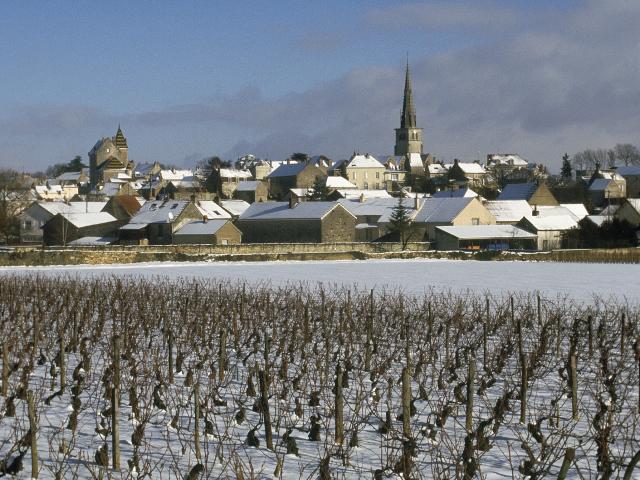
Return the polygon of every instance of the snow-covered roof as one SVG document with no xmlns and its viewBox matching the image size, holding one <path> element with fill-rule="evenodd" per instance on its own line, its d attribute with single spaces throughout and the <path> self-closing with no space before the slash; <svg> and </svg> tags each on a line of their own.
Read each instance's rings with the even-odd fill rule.
<svg viewBox="0 0 640 480">
<path fill-rule="evenodd" d="M 484 168 L 478 163 L 472 162 L 466 163 L 468 162 L 458 162 L 457 164 L 460 168 L 465 174 L 485 174 L 486 172 Z M 445 164 L 445 167 L 448 169 L 452 168 L 455 164 Z"/>
<path fill-rule="evenodd" d="M 410 167 L 414 168 L 418 168 L 423 167 L 423 161 L 422 156 L 418 153 L 409 153 L 408 157 Z"/>
<path fill-rule="evenodd" d="M 528 164 L 528 162 L 517 154 L 488 154 L 488 163 L 491 163 L 503 165 L 507 165 L 521 167 L 526 167 Z"/>
<path fill-rule="evenodd" d="M 204 221 L 200 220 L 187 223 L 178 230 L 173 233 L 177 236 L 186 235 L 213 235 L 223 227 L 229 220 L 219 219 L 221 220 L 212 220 Z"/>
<path fill-rule="evenodd" d="M 385 190 L 370 190 L 348 189 L 343 189 L 339 188 L 341 189 L 337 189 L 338 193 L 345 199 L 358 199 L 362 197 L 366 200 L 367 199 L 380 198 L 394 198 Z"/>
<path fill-rule="evenodd" d="M 434 164 L 429 164 L 427 168 L 430 175 L 442 175 L 447 173 L 447 168 L 444 166 L 438 163 L 432 163 Z"/>
<path fill-rule="evenodd" d="M 531 215 L 532 209 L 526 200 L 496 200 L 492 201 L 487 201 L 484 206 L 492 213 L 498 222 L 517 222 L 526 216 Z"/>
<path fill-rule="evenodd" d="M 572 215 L 557 215 L 544 217 L 531 215 L 523 218 L 538 231 L 560 231 L 572 229 L 578 226 L 577 222 Z"/>
<path fill-rule="evenodd" d="M 76 227 L 80 228 L 112 222 L 116 222 L 118 220 L 107 212 L 96 212 L 94 213 L 61 213 L 59 214 Z"/>
<path fill-rule="evenodd" d="M 414 218 L 414 222 L 421 223 L 448 223 L 453 221 L 460 213 L 464 209 L 473 201 L 478 201 L 473 198 L 468 197 L 456 198 L 431 198 L 423 198 L 421 207 Z"/>
<path fill-rule="evenodd" d="M 102 202 L 38 202 L 39 206 L 54 216 L 59 213 L 91 213 L 100 212 L 108 202 L 104 201 Z"/>
<path fill-rule="evenodd" d="M 357 189 L 357 186 L 352 183 L 343 177 L 341 176 L 329 176 L 326 180 L 326 187 L 336 189 Z"/>
<path fill-rule="evenodd" d="M 604 215 L 604 216 L 608 215 L 611 216 L 615 214 L 620 207 L 620 206 L 615 204 L 611 204 L 604 208 L 600 211 L 600 215 Z"/>
<path fill-rule="evenodd" d="M 187 177 L 193 177 L 193 172 L 190 170 L 184 169 L 186 170 L 161 170 L 159 173 L 159 177 L 163 180 L 167 181 L 174 180 L 181 180 Z"/>
<path fill-rule="evenodd" d="M 352 157 L 348 163 L 347 168 L 385 168 L 374 156 L 367 154 L 357 154 Z"/>
<path fill-rule="evenodd" d="M 213 201 L 197 201 L 196 206 L 200 212 L 204 215 L 206 215 L 208 219 L 228 219 L 232 216 L 220 205 Z"/>
<path fill-rule="evenodd" d="M 252 174 L 248 171 L 232 169 L 224 168 L 220 168 L 220 178 L 235 178 L 242 179 L 251 178 Z"/>
<path fill-rule="evenodd" d="M 87 236 L 68 242 L 68 246 L 92 246 L 109 245 L 115 243 L 118 239 L 115 237 L 105 237 Z"/>
<path fill-rule="evenodd" d="M 297 204 L 291 209 L 288 202 L 263 202 L 261 203 L 254 203 L 240 216 L 240 220 L 313 220 L 321 219 L 333 209 L 339 207 L 339 203 L 335 202 L 302 202 Z"/>
<path fill-rule="evenodd" d="M 640 213 L 640 198 L 627 198 L 626 201 L 636 212 Z"/>
<path fill-rule="evenodd" d="M 527 183 L 506 184 L 497 199 L 500 200 L 529 200 L 538 188 L 537 184 L 533 182 Z"/>
<path fill-rule="evenodd" d="M 150 201 L 144 204 L 136 214 L 130 219 L 129 224 L 143 224 L 145 225 L 153 223 L 172 223 L 175 218 L 179 216 L 189 203 L 189 201 L 183 200 L 168 200 L 166 201 Z"/>
<path fill-rule="evenodd" d="M 481 239 L 485 240 L 516 239 L 536 239 L 537 235 L 512 225 L 479 225 L 477 226 L 437 226 L 435 230 L 440 230 L 459 239 L 466 239 L 470 240 Z"/>
<path fill-rule="evenodd" d="M 592 223 L 597 226 L 600 227 L 606 222 L 611 220 L 611 216 L 605 215 L 588 215 L 586 218 Z"/>
<path fill-rule="evenodd" d="M 61 181 L 78 181 L 83 174 L 83 172 L 64 172 L 56 177 L 56 180 Z"/>
<path fill-rule="evenodd" d="M 476 197 L 479 195 L 468 187 L 463 189 L 453 190 L 445 190 L 434 193 L 431 197 L 438 198 L 448 198 L 471 197 Z"/>
<path fill-rule="evenodd" d="M 36 193 L 42 195 L 53 194 L 51 193 L 61 194 L 63 190 L 61 185 L 57 184 L 52 184 L 50 185 L 36 185 L 35 188 Z"/>
<path fill-rule="evenodd" d="M 303 197 L 313 191 L 313 189 L 311 188 L 290 188 L 289 191 L 294 195 L 298 197 Z"/>
<path fill-rule="evenodd" d="M 250 204 L 243 200 L 237 200 L 234 199 L 230 200 L 221 200 L 222 207 L 233 216 L 240 216 L 243 212 L 249 208 Z"/>
<path fill-rule="evenodd" d="M 563 205 L 557 206 L 541 206 L 537 207 L 538 215 L 540 217 L 546 217 L 562 215 L 567 215 L 573 218 L 577 221 L 579 221 L 583 218 L 588 215 L 588 213 L 582 204 L 567 204 Z M 569 207 L 565 205 L 571 205 Z M 580 205 L 583 208 L 579 208 Z"/>
</svg>

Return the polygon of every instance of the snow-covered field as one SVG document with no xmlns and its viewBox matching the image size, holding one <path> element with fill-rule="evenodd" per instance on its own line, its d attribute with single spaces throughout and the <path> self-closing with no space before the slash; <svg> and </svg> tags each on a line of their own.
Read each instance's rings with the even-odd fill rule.
<svg viewBox="0 0 640 480">
<path fill-rule="evenodd" d="M 568 478 L 640 477 L 629 465 L 640 448 L 640 342 L 637 267 L 623 265 L 426 261 L 377 261 L 143 265 L 5 269 L 0 280 L 0 335 L 3 347 L 2 369 L 8 391 L 0 396 L 0 473 L 15 467 L 19 478 L 31 477 L 31 457 L 27 389 L 34 393 L 40 478 L 170 478 L 317 479 L 401 479 L 405 468 L 416 478 L 557 478 L 564 463 Z M 119 424 L 120 469 L 112 470 L 112 385 L 120 378 Z M 273 445 L 268 447 L 264 401 L 270 414 Z M 404 391 L 411 403 L 407 425 L 402 419 Z M 343 442 L 337 441 L 337 419 L 343 419 Z M 616 295 L 621 302 L 594 298 L 592 291 L 603 297 Z M 114 356 L 114 335 L 119 335 L 120 355 Z M 268 376 L 265 395 L 260 394 L 264 371 Z M 200 401 L 196 404 L 194 383 L 199 383 Z M 610 288 L 594 288 L 595 277 Z"/>
<path fill-rule="evenodd" d="M 57 276 L 64 275 L 96 276 L 105 275 L 182 278 L 217 279 L 227 279 L 255 284 L 267 282 L 276 287 L 289 283 L 306 282 L 311 285 L 321 282 L 327 285 L 357 285 L 363 289 L 371 288 L 392 290 L 399 289 L 407 293 L 418 294 L 433 290 L 471 291 L 477 293 L 489 292 L 500 295 L 509 292 L 527 292 L 538 291 L 548 297 L 567 296 L 578 301 L 591 302 L 595 296 L 606 299 L 614 297 L 621 301 L 637 302 L 640 295 L 640 266 L 630 264 L 596 264 L 537 262 L 495 262 L 436 260 L 415 260 L 273 262 L 179 263 L 172 262 L 93 266 L 23 267 L 0 267 L 0 274 L 22 273 L 26 272 Z"/>
</svg>

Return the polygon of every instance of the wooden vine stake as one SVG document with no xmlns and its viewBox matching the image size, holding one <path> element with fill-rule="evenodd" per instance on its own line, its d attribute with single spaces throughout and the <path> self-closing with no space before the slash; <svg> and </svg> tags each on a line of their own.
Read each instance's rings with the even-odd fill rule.
<svg viewBox="0 0 640 480">
<path fill-rule="evenodd" d="M 344 436 L 344 400 L 342 388 L 343 373 L 340 364 L 336 365 L 335 378 L 335 443 L 341 445 L 343 444 Z"/>
<path fill-rule="evenodd" d="M 465 419 L 465 428 L 468 434 L 472 432 L 473 424 L 473 394 L 474 390 L 475 368 L 475 358 L 471 355 L 469 359 L 467 382 L 467 387 Z"/>
<path fill-rule="evenodd" d="M 575 456 L 575 448 L 566 448 L 563 462 L 558 476 L 558 480 L 565 480 L 571 464 L 574 460 Z"/>
<path fill-rule="evenodd" d="M 411 394 L 411 379 L 408 366 L 405 366 L 402 371 L 402 404 L 403 426 L 403 435 L 405 438 L 405 440 L 411 438 L 410 423 L 410 416 Z"/>
<path fill-rule="evenodd" d="M 65 346 L 64 335 L 61 333 L 59 337 L 59 346 L 60 350 L 59 357 L 60 379 L 60 390 L 64 391 L 66 384 L 66 371 Z"/>
<path fill-rule="evenodd" d="M 38 462 L 37 439 L 37 429 L 38 431 L 34 400 L 32 390 L 27 390 L 28 413 L 31 442 L 31 479 L 38 479 L 38 469 L 39 471 Z"/>
<path fill-rule="evenodd" d="M 2 370 L 2 396 L 6 398 L 8 394 L 9 374 L 9 345 L 7 341 L 4 341 L 2 347 L 2 361 L 3 365 Z"/>
<path fill-rule="evenodd" d="M 199 427 L 200 419 L 200 389 L 199 384 L 197 381 L 194 385 L 194 433 L 195 455 L 197 462 L 200 463 L 202 455 L 201 456 L 200 435 Z"/>
<path fill-rule="evenodd" d="M 570 377 L 572 397 L 572 419 L 577 421 L 578 417 L 578 409 L 577 386 L 577 360 L 575 352 L 572 351 L 570 357 Z"/>
<path fill-rule="evenodd" d="M 113 363 L 114 367 L 113 374 L 113 387 L 111 393 L 111 418 L 112 440 L 112 467 L 115 471 L 120 469 L 120 449 L 119 426 L 118 420 L 119 414 L 120 370 L 120 337 L 116 335 L 113 341 Z"/>
<path fill-rule="evenodd" d="M 273 446 L 272 429 L 268 398 L 268 390 L 269 386 L 268 381 L 268 376 L 266 372 L 261 370 L 259 373 L 259 379 L 261 394 L 261 408 L 264 422 L 266 446 L 269 450 L 273 450 Z"/>
<path fill-rule="evenodd" d="M 225 328 L 222 328 L 220 333 L 219 356 L 219 360 L 218 377 L 220 382 L 224 382 L 227 359 L 227 332 Z"/>
<path fill-rule="evenodd" d="M 520 417 L 519 419 L 520 423 L 524 425 L 526 421 L 527 392 L 528 376 L 526 361 L 526 359 L 523 354 L 520 361 L 521 365 L 521 374 L 520 397 Z"/>
<path fill-rule="evenodd" d="M 174 360 L 173 356 L 174 342 L 173 334 L 171 329 L 169 329 L 168 334 L 168 380 L 169 384 L 174 384 Z"/>
<path fill-rule="evenodd" d="M 486 370 L 488 365 L 487 342 L 488 331 L 488 327 L 490 319 L 490 301 L 488 297 L 486 299 L 486 315 L 485 320 L 483 323 L 483 361 L 484 369 Z"/>
</svg>

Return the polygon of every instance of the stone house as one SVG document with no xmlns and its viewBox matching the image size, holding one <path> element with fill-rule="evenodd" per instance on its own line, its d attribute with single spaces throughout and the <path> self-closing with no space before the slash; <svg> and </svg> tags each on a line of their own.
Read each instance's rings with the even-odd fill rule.
<svg viewBox="0 0 640 480">
<path fill-rule="evenodd" d="M 113 216 L 107 212 L 87 213 L 59 213 L 44 224 L 42 228 L 43 234 L 43 242 L 47 245 L 66 245 L 75 240 L 85 237 L 116 237 L 118 228 L 121 223 Z"/>
<path fill-rule="evenodd" d="M 110 198 L 107 202 L 102 211 L 109 213 L 118 220 L 127 222 L 138 212 L 141 207 L 141 205 L 137 197 L 130 195 L 118 195 Z"/>
<path fill-rule="evenodd" d="M 618 175 L 624 178 L 626 182 L 626 191 L 627 197 L 636 198 L 640 198 L 640 165 L 634 165 L 630 166 L 622 166 L 618 167 L 616 171 Z"/>
<path fill-rule="evenodd" d="M 265 182 L 258 180 L 239 182 L 233 194 L 233 198 L 246 201 L 247 203 L 264 202 L 268 200 L 268 187 Z"/>
<path fill-rule="evenodd" d="M 627 198 L 622 204 L 615 212 L 615 217 L 622 221 L 626 221 L 627 222 L 636 228 L 640 228 L 640 198 Z"/>
<path fill-rule="evenodd" d="M 413 224 L 418 233 L 418 238 L 428 241 L 435 241 L 435 230 L 437 226 L 464 226 L 491 225 L 496 224 L 496 219 L 482 203 L 475 197 L 445 198 L 435 198 L 429 197 L 420 199 L 420 204 L 417 212 L 413 220 Z"/>
<path fill-rule="evenodd" d="M 532 208 L 526 200 L 494 200 L 492 201 L 486 201 L 484 204 L 487 209 L 494 215 L 497 224 L 510 225 L 515 225 L 524 217 L 532 215 Z"/>
<path fill-rule="evenodd" d="M 285 199 L 291 188 L 311 188 L 318 177 L 324 180 L 327 176 L 326 169 L 308 162 L 303 163 L 296 163 L 282 164 L 266 177 L 269 183 L 269 192 L 271 197 L 280 200 Z"/>
<path fill-rule="evenodd" d="M 43 240 L 43 234 L 42 227 L 57 214 L 63 213 L 67 214 L 72 213 L 96 213 L 102 211 L 107 202 L 33 202 L 24 210 L 18 215 L 20 226 L 20 243 L 33 243 L 42 244 Z"/>
<path fill-rule="evenodd" d="M 478 163 L 473 162 L 471 163 L 461 162 L 457 159 L 455 159 L 453 164 L 445 165 L 448 171 L 448 179 L 461 184 L 467 184 L 473 187 L 479 187 L 484 186 L 487 175 L 486 170 Z"/>
<path fill-rule="evenodd" d="M 531 215 L 523 218 L 517 225 L 517 226 L 537 235 L 537 249 L 545 251 L 562 248 L 562 243 L 565 232 L 578 227 L 577 221 L 571 215 L 564 215 L 548 216 L 544 217 Z"/>
<path fill-rule="evenodd" d="M 34 196 L 39 200 L 48 201 L 62 201 L 69 200 L 79 193 L 78 185 L 69 184 L 65 185 L 59 184 L 48 184 L 46 185 L 37 185 L 33 187 Z"/>
<path fill-rule="evenodd" d="M 294 204 L 286 202 L 264 202 L 252 204 L 240 217 L 237 222 L 238 228 L 242 231 L 244 243 L 318 243 L 351 242 L 355 239 L 356 217 L 350 213 L 341 204 L 334 202 L 307 202 Z"/>
<path fill-rule="evenodd" d="M 625 179 L 617 174 L 615 178 L 596 178 L 591 181 L 588 188 L 588 197 L 593 207 L 605 207 L 610 204 L 618 204 L 627 196 L 626 183 Z"/>
<path fill-rule="evenodd" d="M 222 245 L 237 244 L 241 243 L 242 235 L 241 231 L 228 219 L 222 219 L 210 220 L 206 217 L 202 217 L 204 219 L 191 221 L 183 225 L 173 233 L 173 244 L 193 244 Z"/>
<path fill-rule="evenodd" d="M 549 189 L 544 183 L 529 182 L 527 183 L 523 183 L 507 184 L 503 189 L 497 198 L 497 200 L 525 200 L 532 206 L 559 206 L 559 203 Z"/>
<path fill-rule="evenodd" d="M 370 154 L 355 154 L 347 161 L 346 168 L 347 179 L 359 189 L 366 190 L 373 189 L 377 190 L 385 188 L 385 175 L 386 167 Z"/>
<path fill-rule="evenodd" d="M 129 221 L 119 229 L 119 235 L 120 243 L 133 244 L 149 244 L 153 245 L 172 244 L 174 232 L 178 230 L 185 224 L 194 220 L 202 220 L 203 214 L 194 203 L 186 200 L 166 200 L 162 201 L 147 201 Z"/>
</svg>

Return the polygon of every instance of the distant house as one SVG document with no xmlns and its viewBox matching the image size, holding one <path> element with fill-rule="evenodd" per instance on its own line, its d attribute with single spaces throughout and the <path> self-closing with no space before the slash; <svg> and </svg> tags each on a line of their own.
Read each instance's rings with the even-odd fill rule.
<svg viewBox="0 0 640 480">
<path fill-rule="evenodd" d="M 33 202 L 24 210 L 18 216 L 20 223 L 20 239 L 21 243 L 36 243 L 41 244 L 43 241 L 43 234 L 42 227 L 57 214 L 62 213 L 96 213 L 101 211 L 105 206 L 107 202 Z"/>
<path fill-rule="evenodd" d="M 201 220 L 197 220 L 191 221 L 183 225 L 176 230 L 173 235 L 173 243 L 178 244 L 201 244 L 224 245 L 241 243 L 242 233 L 230 220 L 221 219 L 215 220 L 209 220 L 205 217 Z"/>
<path fill-rule="evenodd" d="M 111 197 L 102 210 L 104 212 L 110 213 L 113 216 L 118 220 L 128 222 L 130 218 L 134 216 L 138 212 L 141 207 L 141 205 L 137 197 L 125 195 L 119 195 L 117 196 Z"/>
<path fill-rule="evenodd" d="M 374 241 L 388 234 L 390 225 L 390 220 L 393 210 L 398 206 L 398 199 L 390 197 L 384 198 L 367 198 L 362 197 L 354 199 L 342 199 L 338 202 L 352 214 L 357 217 L 355 241 Z M 407 211 L 408 216 L 411 218 L 416 214 L 416 206 L 420 200 L 413 198 L 403 198 L 402 202 Z M 410 240 L 421 240 L 418 234 Z"/>
<path fill-rule="evenodd" d="M 291 188 L 308 188 L 312 187 L 317 177 L 323 179 L 327 177 L 326 170 L 309 162 L 299 163 L 282 164 L 267 176 L 269 184 L 269 191 L 272 198 L 281 200 L 285 198 Z"/>
<path fill-rule="evenodd" d="M 513 169 L 523 168 L 526 169 L 529 165 L 527 161 L 517 154 L 510 153 L 508 154 L 503 154 L 497 153 L 495 154 L 488 154 L 486 164 L 487 168 L 493 168 L 498 166 L 505 167 L 510 170 Z"/>
<path fill-rule="evenodd" d="M 47 245 L 65 245 L 74 240 L 84 237 L 115 237 L 120 222 L 115 217 L 108 213 L 104 212 L 98 212 L 96 213 L 59 213 L 43 225 L 43 242 Z"/>
<path fill-rule="evenodd" d="M 626 196 L 626 182 L 624 178 L 618 175 L 615 179 L 597 178 L 591 181 L 588 188 L 589 199 L 594 207 L 604 207 L 611 203 L 620 203 Z"/>
<path fill-rule="evenodd" d="M 387 190 L 370 190 L 348 189 L 341 189 L 343 188 L 335 190 L 329 194 L 328 199 L 331 200 L 345 199 L 354 200 L 360 200 L 364 201 L 376 198 L 384 198 L 389 199 L 393 198 L 388 192 Z"/>
<path fill-rule="evenodd" d="M 238 183 L 234 192 L 233 193 L 233 197 L 239 200 L 243 200 L 250 204 L 256 202 L 263 202 L 268 200 L 268 185 L 264 182 L 259 180 L 247 181 L 243 181 Z"/>
<path fill-rule="evenodd" d="M 521 249 L 534 250 L 536 247 L 537 235 L 511 225 L 484 225 L 480 226 L 440 226 L 435 228 L 435 242 L 438 250 L 456 250 L 460 249 L 471 250 L 494 250 Z"/>
<path fill-rule="evenodd" d="M 252 204 L 240 217 L 237 222 L 238 228 L 242 231 L 244 243 L 316 243 L 349 242 L 354 241 L 355 233 L 356 217 L 350 213 L 341 205 L 335 202 L 308 202 L 293 204 L 286 202 L 264 202 Z"/>
<path fill-rule="evenodd" d="M 326 188 L 330 190 L 339 190 L 337 189 L 346 190 L 354 190 L 358 187 L 343 177 L 339 176 L 328 176 L 326 180 Z"/>
<path fill-rule="evenodd" d="M 616 171 L 619 175 L 625 179 L 626 183 L 626 192 L 627 196 L 632 198 L 636 198 L 640 197 L 640 165 L 633 165 L 631 166 L 622 166 L 618 167 Z"/>
<path fill-rule="evenodd" d="M 193 220 L 202 220 L 202 213 L 193 202 L 182 200 L 167 200 L 163 201 L 147 201 L 127 224 L 119 228 L 119 237 L 121 243 L 143 244 L 147 243 L 152 245 L 173 243 L 173 234 L 185 224 Z"/>
<path fill-rule="evenodd" d="M 627 198 L 622 204 L 619 209 L 615 212 L 615 217 L 622 221 L 626 221 L 627 222 L 636 228 L 640 228 L 640 198 Z"/>
<path fill-rule="evenodd" d="M 48 184 L 46 185 L 37 185 L 33 187 L 34 196 L 39 200 L 48 201 L 60 201 L 69 200 L 78 194 L 78 186 L 73 184 L 64 185 L 60 184 Z"/>
<path fill-rule="evenodd" d="M 444 190 L 434 193 L 431 197 L 438 198 L 449 198 L 472 197 L 478 197 L 478 194 L 469 188 L 462 188 L 454 190 Z"/>
<path fill-rule="evenodd" d="M 476 198 L 472 197 L 450 198 L 429 198 L 421 199 L 421 204 L 419 209 L 413 220 L 414 226 L 422 232 L 425 240 L 435 241 L 435 229 L 439 226 L 449 226 L 490 225 L 496 223 L 496 219 L 484 205 Z"/>
<path fill-rule="evenodd" d="M 385 188 L 385 173 L 386 169 L 384 165 L 371 155 L 367 154 L 354 154 L 348 161 L 345 168 L 346 169 L 347 179 L 359 189 L 364 190 L 374 189 L 377 190 Z"/>
<path fill-rule="evenodd" d="M 450 181 L 454 181 L 459 183 L 468 184 L 475 187 L 479 187 L 484 185 L 487 174 L 486 170 L 478 163 L 473 162 L 469 163 L 461 162 L 459 160 L 455 159 L 453 164 L 444 165 L 448 170 L 448 177 Z"/>
<path fill-rule="evenodd" d="M 525 200 L 532 206 L 558 206 L 559 203 L 545 184 L 533 182 L 525 183 L 506 184 L 496 200 Z"/>
<path fill-rule="evenodd" d="M 537 246 L 538 250 L 549 250 L 562 248 L 562 242 L 564 233 L 571 229 L 578 228 L 578 223 L 571 215 L 562 215 L 542 217 L 533 215 L 523 218 L 517 225 L 517 226 L 537 235 Z"/>
</svg>

